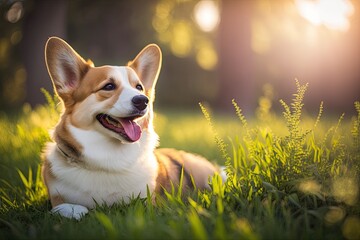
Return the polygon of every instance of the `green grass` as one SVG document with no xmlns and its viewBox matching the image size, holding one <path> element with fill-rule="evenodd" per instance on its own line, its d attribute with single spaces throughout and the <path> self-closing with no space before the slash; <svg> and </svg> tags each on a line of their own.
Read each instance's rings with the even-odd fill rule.
<svg viewBox="0 0 360 240">
<path fill-rule="evenodd" d="M 52 215 L 48 212 L 51 207 L 40 174 L 40 153 L 45 142 L 49 140 L 48 129 L 54 126 L 60 114 L 55 100 L 48 96 L 49 104 L 32 110 L 29 106 L 24 106 L 23 111 L 16 116 L 0 115 L 0 170 L 1 174 L 0 191 L 0 239 L 167 239 L 360 239 L 359 175 L 360 171 L 360 102 L 355 103 L 357 115 L 350 117 L 345 115 L 335 119 L 326 116 L 326 111 L 320 103 L 318 116 L 303 115 L 303 100 L 307 86 L 297 83 L 297 90 L 291 103 L 279 102 L 284 110 L 282 115 L 273 113 L 268 104 L 261 104 L 256 111 L 258 118 L 246 119 L 234 100 L 234 113 L 231 117 L 211 113 L 209 107 L 200 106 L 196 112 L 184 111 L 178 112 L 165 110 L 156 113 L 155 127 L 160 137 L 160 147 L 173 147 L 201 154 L 211 160 L 227 166 L 228 180 L 224 185 L 218 175 L 212 179 L 211 191 L 195 192 L 183 199 L 176 191 L 159 200 L 155 206 L 151 204 L 150 196 L 146 199 L 135 198 L 127 205 L 120 202 L 115 206 L 111 207 L 98 206 L 79 222 Z M 263 102 L 272 100 L 265 95 L 259 99 Z"/>
</svg>

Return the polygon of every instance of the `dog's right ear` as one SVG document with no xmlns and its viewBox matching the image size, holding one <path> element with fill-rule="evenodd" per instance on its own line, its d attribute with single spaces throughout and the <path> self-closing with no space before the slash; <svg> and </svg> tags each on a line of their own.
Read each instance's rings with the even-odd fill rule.
<svg viewBox="0 0 360 240">
<path fill-rule="evenodd" d="M 150 98 L 154 99 L 154 89 L 160 72 L 162 61 L 162 54 L 160 48 L 155 44 L 149 44 L 136 56 L 134 60 L 129 62 L 128 66 L 132 68 L 137 74 L 144 86 L 147 94 Z"/>
<path fill-rule="evenodd" d="M 47 42 L 45 48 L 45 59 L 47 68 L 50 76 L 53 82 L 54 87 L 59 96 L 64 100 L 77 88 L 81 80 L 88 70 L 90 66 L 78 53 L 68 44 L 63 40 L 59 38 L 55 37 L 51 37 Z"/>
</svg>

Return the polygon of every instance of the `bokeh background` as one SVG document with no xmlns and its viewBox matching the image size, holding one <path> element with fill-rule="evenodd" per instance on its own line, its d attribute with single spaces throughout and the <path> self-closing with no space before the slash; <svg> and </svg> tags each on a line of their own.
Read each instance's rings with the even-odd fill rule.
<svg viewBox="0 0 360 240">
<path fill-rule="evenodd" d="M 324 101 L 324 110 L 335 114 L 354 111 L 353 102 L 360 99 L 360 0 L 155 0 L 0 0 L 0 111 L 10 112 L 19 109 L 25 102 L 35 106 L 45 102 L 45 98 L 39 89 L 44 88 L 53 93 L 51 83 L 46 70 L 44 59 L 44 45 L 49 36 L 58 36 L 64 39 L 86 59 L 90 59 L 97 65 L 123 65 L 133 58 L 148 43 L 156 43 L 163 49 L 163 66 L 158 83 L 156 105 L 161 108 L 198 108 L 198 102 L 208 102 L 214 109 L 224 111 L 232 109 L 231 99 L 235 99 L 247 115 L 252 115 L 259 105 L 279 110 L 279 104 L 273 104 L 280 99 L 289 100 L 295 91 L 295 77 L 302 83 L 309 83 L 309 88 L 305 100 L 305 109 L 310 112 L 318 110 L 320 101 Z"/>
</svg>

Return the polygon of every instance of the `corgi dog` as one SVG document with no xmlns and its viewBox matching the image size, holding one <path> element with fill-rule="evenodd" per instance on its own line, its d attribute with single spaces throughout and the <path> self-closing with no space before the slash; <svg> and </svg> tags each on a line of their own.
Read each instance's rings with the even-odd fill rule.
<svg viewBox="0 0 360 240">
<path fill-rule="evenodd" d="M 147 197 L 147 191 L 161 194 L 165 190 L 170 191 L 172 186 L 178 186 L 181 174 L 183 175 L 183 189 L 195 187 L 199 189 L 209 188 L 208 178 L 221 170 L 201 156 L 171 149 L 156 149 L 158 142 L 158 137 L 154 130 L 153 123 L 153 104 L 155 93 L 155 87 L 159 74 L 162 62 L 162 54 L 160 48 L 154 44 L 148 45 L 131 61 L 125 66 L 105 66 L 95 67 L 91 61 L 86 61 L 65 41 L 56 37 L 50 37 L 47 42 L 45 48 L 45 57 L 46 65 L 56 93 L 62 101 L 64 109 L 60 119 L 52 133 L 52 142 L 47 143 L 43 155 L 42 176 L 48 192 L 52 207 L 52 212 L 68 218 L 79 219 L 98 204 L 110 206 L 115 203 L 122 201 L 126 202 L 134 196 Z"/>
</svg>

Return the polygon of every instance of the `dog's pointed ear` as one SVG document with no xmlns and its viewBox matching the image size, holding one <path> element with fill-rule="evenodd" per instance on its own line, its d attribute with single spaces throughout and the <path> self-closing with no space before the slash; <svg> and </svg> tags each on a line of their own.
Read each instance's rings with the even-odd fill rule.
<svg viewBox="0 0 360 240">
<path fill-rule="evenodd" d="M 160 49 L 158 45 L 154 44 L 149 44 L 136 56 L 134 60 L 128 63 L 128 66 L 135 70 L 140 79 L 144 86 L 146 91 L 152 93 L 157 81 L 161 67 L 162 59 L 162 54 Z"/>
<path fill-rule="evenodd" d="M 63 100 L 76 89 L 80 82 L 80 81 L 86 73 L 91 65 L 84 60 L 72 47 L 63 40 L 59 38 L 55 37 L 48 38 L 45 48 L 45 59 L 47 68 L 50 76 L 53 82 L 55 90 L 58 94 Z"/>
</svg>

